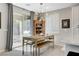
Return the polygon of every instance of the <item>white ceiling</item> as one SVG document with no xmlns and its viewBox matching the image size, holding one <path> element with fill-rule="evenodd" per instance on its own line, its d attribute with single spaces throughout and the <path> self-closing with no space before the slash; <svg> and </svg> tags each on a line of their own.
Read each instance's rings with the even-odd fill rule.
<svg viewBox="0 0 79 59">
<path fill-rule="evenodd" d="M 43 5 L 40 5 L 40 3 L 14 3 L 12 4 L 22 8 L 32 11 L 37 12 L 44 12 L 51 11 L 64 8 L 70 7 L 77 4 L 78 3 L 43 3 Z"/>
</svg>

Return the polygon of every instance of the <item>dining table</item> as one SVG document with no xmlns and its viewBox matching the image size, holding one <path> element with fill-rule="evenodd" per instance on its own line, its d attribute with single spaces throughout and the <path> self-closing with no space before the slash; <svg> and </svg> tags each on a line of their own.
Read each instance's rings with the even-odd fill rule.
<svg viewBox="0 0 79 59">
<path fill-rule="evenodd" d="M 27 44 L 26 40 L 27 41 L 31 41 L 35 43 L 34 44 L 36 51 L 35 49 L 36 53 L 37 56 L 37 47 L 38 41 L 40 43 L 46 41 L 44 40 L 50 36 L 38 35 L 34 35 L 32 36 L 27 36 L 29 37 L 23 36 L 22 47 L 22 53 L 24 56 L 24 48 L 25 42 Z"/>
</svg>

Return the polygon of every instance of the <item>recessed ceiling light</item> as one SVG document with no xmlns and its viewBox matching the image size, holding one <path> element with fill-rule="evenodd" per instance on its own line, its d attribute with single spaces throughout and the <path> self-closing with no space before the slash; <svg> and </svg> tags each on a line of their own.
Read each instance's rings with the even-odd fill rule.
<svg viewBox="0 0 79 59">
<path fill-rule="evenodd" d="M 43 3 L 40 3 L 40 5 L 43 5 Z"/>
<path fill-rule="evenodd" d="M 26 6 L 30 6 L 32 4 L 26 4 Z"/>
</svg>

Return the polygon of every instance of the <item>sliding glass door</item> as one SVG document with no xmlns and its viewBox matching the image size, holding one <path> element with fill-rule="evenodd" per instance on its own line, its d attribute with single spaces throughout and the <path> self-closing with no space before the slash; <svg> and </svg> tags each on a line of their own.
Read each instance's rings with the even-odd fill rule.
<svg viewBox="0 0 79 59">
<path fill-rule="evenodd" d="M 14 15 L 13 24 L 13 47 L 17 47 L 17 46 L 21 45 L 22 35 L 22 22 L 23 16 L 17 15 L 14 14 L 13 17 Z"/>
<path fill-rule="evenodd" d="M 27 18 L 23 20 L 23 35 L 26 36 L 31 36 L 32 35 L 31 32 L 31 22 L 30 17 L 28 20 Z M 26 15 L 26 17 L 27 17 L 27 16 Z"/>
<path fill-rule="evenodd" d="M 17 48 L 22 46 L 22 38 L 24 35 L 27 36 L 31 35 L 31 28 L 30 25 L 31 27 L 31 22 L 30 11 L 25 10 L 21 8 L 14 6 L 13 7 L 13 48 Z"/>
</svg>

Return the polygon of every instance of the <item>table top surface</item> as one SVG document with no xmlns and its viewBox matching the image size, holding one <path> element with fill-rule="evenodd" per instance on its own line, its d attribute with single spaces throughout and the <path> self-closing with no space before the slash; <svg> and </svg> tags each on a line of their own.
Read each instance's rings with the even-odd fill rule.
<svg viewBox="0 0 79 59">
<path fill-rule="evenodd" d="M 24 40 L 43 40 L 48 37 L 51 37 L 49 36 L 45 36 L 35 35 L 33 36 L 23 37 Z"/>
</svg>

